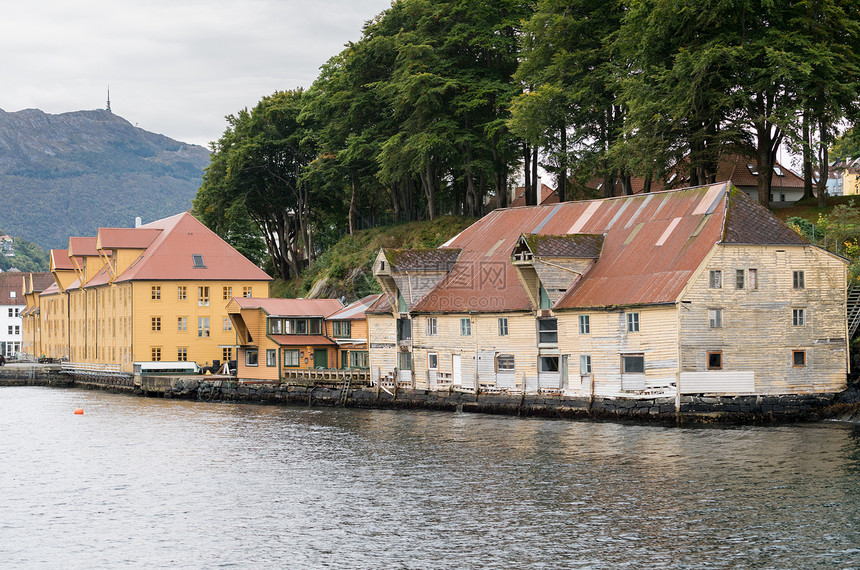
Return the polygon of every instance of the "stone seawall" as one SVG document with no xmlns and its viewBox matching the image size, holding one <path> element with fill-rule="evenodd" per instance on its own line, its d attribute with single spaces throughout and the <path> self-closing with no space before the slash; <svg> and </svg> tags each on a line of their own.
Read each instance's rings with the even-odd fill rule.
<svg viewBox="0 0 860 570">
<path fill-rule="evenodd" d="M 682 396 L 680 413 L 676 413 L 674 398 L 594 398 L 541 394 L 482 394 L 401 389 L 392 394 L 373 388 L 344 389 L 331 387 L 313 387 L 266 383 L 243 383 L 232 380 L 211 380 L 186 378 L 179 381 L 162 396 L 215 401 L 224 401 L 384 409 L 421 409 L 554 418 L 624 420 L 680 423 L 736 423 L 743 424 L 781 422 L 814 421 L 860 414 L 860 392 L 856 387 L 839 394 L 823 394 L 768 396 Z"/>
<path fill-rule="evenodd" d="M 231 379 L 190 376 L 143 376 L 137 385 L 130 378 L 120 382 L 109 378 L 72 378 L 59 373 L 58 367 L 30 366 L 0 368 L 0 385 L 31 385 L 76 387 L 134 393 L 146 396 L 220 402 L 238 402 L 378 409 L 419 409 L 536 417 L 692 424 L 749 424 L 783 422 L 816 421 L 833 418 L 860 420 L 860 390 L 857 383 L 842 393 L 774 396 L 682 396 L 680 412 L 675 412 L 675 398 L 594 398 L 541 394 L 487 394 L 400 389 L 391 393 L 375 387 L 346 388 L 327 386 L 305 386 L 259 382 L 241 382 Z"/>
</svg>

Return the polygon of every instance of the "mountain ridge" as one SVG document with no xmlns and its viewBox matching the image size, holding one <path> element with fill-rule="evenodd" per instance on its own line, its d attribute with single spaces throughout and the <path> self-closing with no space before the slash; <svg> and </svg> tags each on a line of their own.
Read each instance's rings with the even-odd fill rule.
<svg viewBox="0 0 860 570">
<path fill-rule="evenodd" d="M 0 108 L 0 193 L 4 207 L 0 204 L 0 223 L 7 232 L 34 242 L 46 248 L 64 248 L 70 235 L 94 235 L 99 227 L 130 227 L 137 215 L 149 221 L 188 210 L 209 162 L 209 151 L 201 146 L 185 143 L 136 127 L 123 118 L 106 110 L 74 111 L 53 115 L 34 108 L 8 113 Z"/>
</svg>

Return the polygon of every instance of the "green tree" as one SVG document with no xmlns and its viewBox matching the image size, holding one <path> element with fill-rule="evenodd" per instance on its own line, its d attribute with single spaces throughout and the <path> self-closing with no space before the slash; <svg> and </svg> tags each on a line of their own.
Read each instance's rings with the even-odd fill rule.
<svg viewBox="0 0 860 570">
<path fill-rule="evenodd" d="M 313 155 L 307 143 L 307 133 L 299 121 L 302 101 L 302 90 L 279 92 L 263 98 L 250 112 L 246 109 L 227 117 L 228 127 L 220 139 L 212 145 L 212 160 L 194 202 L 194 212 L 209 226 L 224 236 L 246 217 L 253 221 L 266 245 L 275 278 L 285 279 L 300 273 L 305 257 L 314 255 L 310 222 L 311 195 L 309 189 L 301 180 L 302 169 L 309 163 Z"/>
</svg>

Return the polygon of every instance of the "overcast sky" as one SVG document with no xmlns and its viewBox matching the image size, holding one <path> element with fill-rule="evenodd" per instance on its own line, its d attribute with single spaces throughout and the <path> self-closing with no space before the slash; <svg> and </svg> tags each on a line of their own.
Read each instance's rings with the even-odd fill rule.
<svg viewBox="0 0 860 570">
<path fill-rule="evenodd" d="M 139 127 L 181 141 L 204 145 L 219 138 L 226 126 L 224 116 L 254 105 L 262 97 L 278 90 L 308 87 L 317 76 L 320 65 L 343 49 L 344 43 L 360 40 L 362 25 L 390 6 L 389 0 L 28 0 L 5 3 L 0 21 L 0 109 L 11 112 L 33 107 L 52 114 L 105 107 L 109 85 L 112 111 Z"/>
</svg>

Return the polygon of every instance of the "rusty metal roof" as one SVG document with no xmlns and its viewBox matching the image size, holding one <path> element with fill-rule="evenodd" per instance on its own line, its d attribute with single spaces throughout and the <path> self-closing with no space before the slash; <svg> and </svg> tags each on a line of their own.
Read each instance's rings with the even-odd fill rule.
<svg viewBox="0 0 860 570">
<path fill-rule="evenodd" d="M 373 294 L 365 297 L 350 304 L 338 311 L 326 317 L 331 320 L 360 320 L 365 318 L 365 313 L 383 294 Z"/>
<path fill-rule="evenodd" d="M 674 303 L 693 273 L 716 243 L 766 243 L 804 246 L 805 242 L 766 210 L 726 183 L 701 187 L 588 201 L 566 202 L 553 205 L 495 210 L 462 232 L 449 245 L 463 249 L 454 268 L 446 278 L 412 308 L 412 312 L 494 312 L 531 310 L 530 302 L 520 283 L 510 257 L 513 248 L 522 234 L 561 236 L 569 234 L 605 235 L 600 255 L 589 271 L 556 304 L 555 308 L 602 307 Z"/>
<path fill-rule="evenodd" d="M 523 234 L 524 240 L 533 254 L 538 257 L 594 258 L 599 258 L 604 239 L 603 234 L 573 234 L 557 235 Z"/>
<path fill-rule="evenodd" d="M 393 271 L 449 271 L 454 265 L 460 253 L 460 249 L 452 248 L 410 249 L 395 249 L 385 248 L 383 252 Z"/>
<path fill-rule="evenodd" d="M 255 298 L 235 297 L 232 301 L 242 309 L 261 309 L 271 316 L 294 317 L 318 317 L 325 318 L 343 308 L 339 300 L 335 299 L 297 299 L 275 298 Z"/>
</svg>

